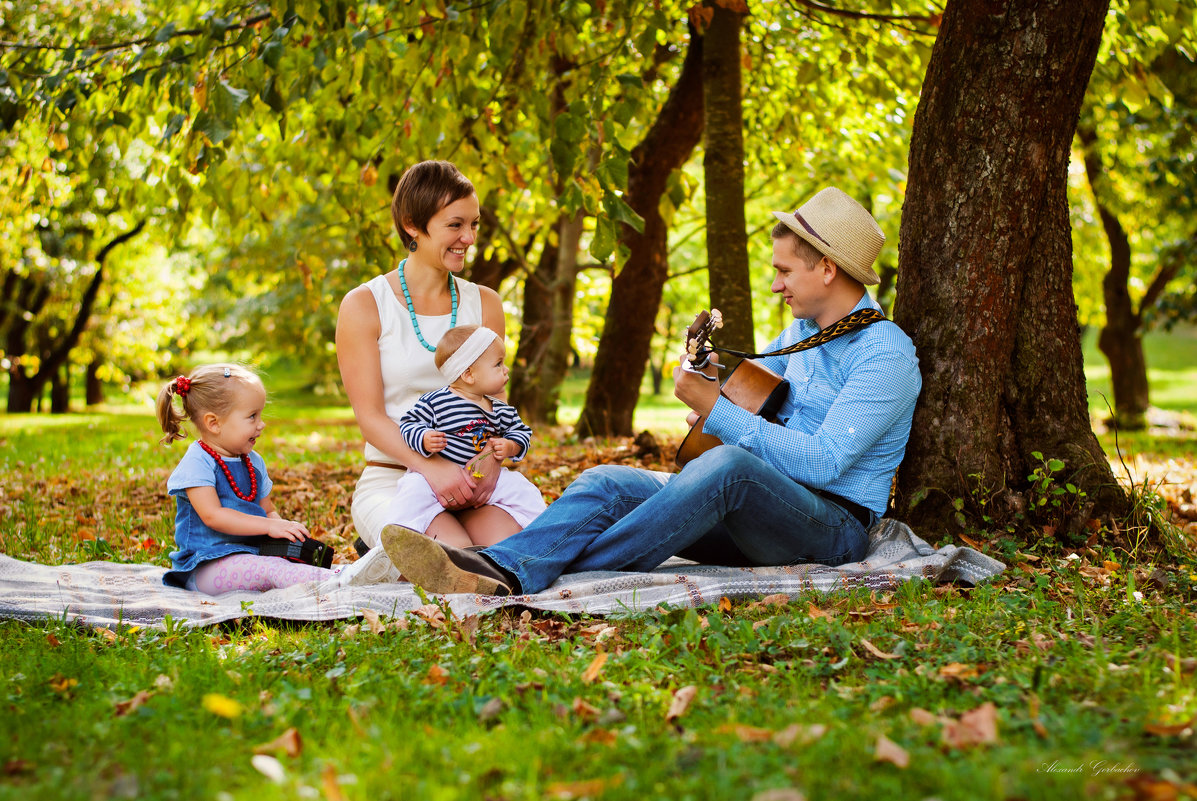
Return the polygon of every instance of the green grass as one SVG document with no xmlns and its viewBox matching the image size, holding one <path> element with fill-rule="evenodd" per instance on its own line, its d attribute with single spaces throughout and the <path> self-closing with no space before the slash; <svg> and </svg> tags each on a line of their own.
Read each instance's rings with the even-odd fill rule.
<svg viewBox="0 0 1197 801">
<path fill-rule="evenodd" d="M 1144 335 L 1144 351 L 1147 362 L 1151 404 L 1160 409 L 1191 414 L 1197 412 L 1197 338 L 1197 327 L 1179 327 L 1170 332 L 1156 331 Z M 1105 414 L 1113 403 L 1109 364 L 1097 347 L 1097 330 L 1089 328 L 1082 340 L 1090 409 Z"/>
<path fill-rule="evenodd" d="M 1114 571 L 1105 587 L 1076 562 L 1051 560 L 1040 574 L 1017 572 L 1002 582 L 961 593 L 912 584 L 886 600 L 860 592 L 717 610 L 664 611 L 631 619 L 612 618 L 600 644 L 594 621 L 498 613 L 462 630 L 417 623 L 376 634 L 347 623 L 275 628 L 254 622 L 222 631 L 123 632 L 111 639 L 63 623 L 0 624 L 0 660 L 10 736 L 0 741 L 0 798 L 194 798 L 273 799 L 329 796 L 327 782 L 350 799 L 752 798 L 765 790 L 794 787 L 810 798 L 873 797 L 967 799 L 1123 798 L 1133 776 L 1177 783 L 1197 780 L 1192 736 L 1148 733 L 1197 715 L 1192 678 L 1168 667 L 1170 656 L 1190 654 L 1197 632 L 1188 610 L 1197 577 L 1184 577 L 1166 592 L 1149 591 L 1142 602 L 1128 596 L 1125 573 Z M 917 707 L 952 721 L 990 702 L 997 708 L 997 738 L 991 743 L 955 748 L 945 744 L 943 723 L 920 725 L 909 714 Z M 302 752 L 276 755 L 286 773 L 278 785 L 253 769 L 252 752 L 294 727 L 301 736 Z M 906 769 L 873 758 L 881 735 L 902 747 L 912 760 Z M 675 721 L 665 719 L 676 690 L 697 687 L 691 706 Z M 582 674 L 601 652 L 607 656 L 597 680 L 587 683 Z M 233 717 L 205 696 L 235 701 Z M 893 659 L 873 656 L 865 641 Z M 809 614 L 812 603 L 830 617 Z"/>
</svg>

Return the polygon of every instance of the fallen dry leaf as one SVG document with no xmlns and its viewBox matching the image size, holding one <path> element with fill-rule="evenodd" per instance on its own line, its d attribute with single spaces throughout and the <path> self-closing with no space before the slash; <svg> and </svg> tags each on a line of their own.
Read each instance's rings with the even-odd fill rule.
<svg viewBox="0 0 1197 801">
<path fill-rule="evenodd" d="M 962 663 L 954 662 L 940 668 L 938 672 L 943 677 L 962 681 L 968 678 L 974 678 L 980 675 L 981 671 L 980 666 L 969 665 Z"/>
<path fill-rule="evenodd" d="M 818 608 L 813 603 L 808 605 L 808 614 L 812 619 L 825 618 L 832 618 L 831 614 Z"/>
<path fill-rule="evenodd" d="M 1035 695 L 1031 695 L 1028 700 L 1028 714 L 1032 724 L 1033 729 L 1039 737 L 1046 738 L 1048 735 L 1047 729 L 1042 722 L 1040 715 L 1040 703 L 1039 698 Z"/>
<path fill-rule="evenodd" d="M 882 651 L 875 646 L 868 640 L 861 637 L 860 642 L 870 654 L 881 659 L 901 659 L 900 655 L 889 653 Z"/>
<path fill-rule="evenodd" d="M 718 605 L 718 610 L 723 613 L 730 613 L 732 609 L 731 601 L 725 596 L 720 598 Z"/>
<path fill-rule="evenodd" d="M 617 786 L 622 783 L 623 777 L 622 774 L 606 779 L 594 779 L 570 782 L 552 782 L 546 788 L 546 796 L 561 801 L 570 801 L 584 797 L 596 798 L 607 790 Z"/>
<path fill-rule="evenodd" d="M 385 628 L 381 622 L 379 613 L 373 609 L 361 608 L 359 612 L 361 616 L 365 621 L 371 633 L 378 636 Z"/>
<path fill-rule="evenodd" d="M 910 758 L 907 751 L 883 735 L 879 735 L 876 742 L 874 758 L 877 761 L 888 761 L 900 768 L 905 769 L 909 764 Z"/>
<path fill-rule="evenodd" d="M 445 623 L 445 616 L 441 608 L 434 604 L 426 604 L 412 611 L 412 613 L 429 623 L 434 628 L 444 627 Z"/>
<path fill-rule="evenodd" d="M 1166 666 L 1175 672 L 1183 674 L 1192 673 L 1197 670 L 1197 658 L 1189 657 L 1178 659 L 1172 652 L 1165 652 L 1163 656 Z"/>
<path fill-rule="evenodd" d="M 478 712 L 478 719 L 482 722 L 486 722 L 496 717 L 501 713 L 505 706 L 503 700 L 497 697 L 489 699 Z"/>
<path fill-rule="evenodd" d="M 822 724 L 812 724 L 808 725 L 792 724 L 774 734 L 773 742 L 779 746 L 785 748 L 796 742 L 807 744 L 820 739 L 826 732 L 826 726 Z"/>
<path fill-rule="evenodd" d="M 581 742 L 589 744 L 612 746 L 617 742 L 618 736 L 616 732 L 610 729 L 598 728 L 594 728 L 584 734 L 580 739 Z"/>
<path fill-rule="evenodd" d="M 331 763 L 326 763 L 321 774 L 321 782 L 324 793 L 324 796 L 327 801 L 345 801 L 345 796 L 340 786 L 336 769 Z"/>
<path fill-rule="evenodd" d="M 276 754 L 281 752 L 292 758 L 299 756 L 302 751 L 302 739 L 296 728 L 290 727 L 272 741 L 260 744 L 253 748 L 253 754 Z"/>
<path fill-rule="evenodd" d="M 674 694 L 669 708 L 665 717 L 666 721 L 673 721 L 685 714 L 690 704 L 696 695 L 698 690 L 697 686 L 689 685 L 677 690 Z"/>
<path fill-rule="evenodd" d="M 580 719 L 584 721 L 588 721 L 596 719 L 599 714 L 599 709 L 594 706 L 583 699 L 579 697 L 575 697 L 571 707 L 574 714 Z"/>
<path fill-rule="evenodd" d="M 429 669 L 423 681 L 424 684 L 435 685 L 444 685 L 448 680 L 448 672 L 438 664 L 434 664 Z"/>
<path fill-rule="evenodd" d="M 355 706 L 347 706 L 347 714 L 354 729 L 358 736 L 363 738 L 367 737 L 367 733 L 361 723 L 361 717 Z"/>
<path fill-rule="evenodd" d="M 597 680 L 608 657 L 607 653 L 600 650 L 582 674 L 582 681 L 587 684 L 592 683 Z"/>
<path fill-rule="evenodd" d="M 1197 719 L 1190 720 L 1176 724 L 1167 724 L 1159 722 L 1148 723 L 1144 727 L 1144 732 L 1157 736 L 1174 736 L 1182 734 L 1187 730 L 1193 728 Z"/>
<path fill-rule="evenodd" d="M 909 713 L 911 718 L 917 725 L 924 726 L 945 722 L 947 719 L 935 715 L 929 711 L 919 708 L 912 708 Z"/>
<path fill-rule="evenodd" d="M 716 729 L 716 733 L 734 736 L 742 742 L 769 742 L 774 740 L 775 732 L 770 729 L 739 724 L 723 724 Z"/>
<path fill-rule="evenodd" d="M 1147 773 L 1140 773 L 1128 779 L 1125 783 L 1134 791 L 1133 800 L 1138 801 L 1175 801 L 1182 798 L 1197 798 L 1197 786 L 1190 783 L 1179 784 Z"/>
<path fill-rule="evenodd" d="M 806 801 L 805 795 L 795 788 L 790 787 L 786 788 L 775 788 L 762 791 L 752 796 L 751 801 Z"/>
<path fill-rule="evenodd" d="M 144 690 L 137 692 L 130 700 L 115 703 L 115 716 L 120 717 L 125 716 L 145 704 L 152 696 L 148 691 Z"/>
<path fill-rule="evenodd" d="M 997 717 L 996 708 L 992 702 L 987 702 L 981 706 L 962 715 L 959 720 L 950 720 L 945 723 L 942 735 L 943 743 L 951 748 L 965 748 L 997 742 Z"/>
<path fill-rule="evenodd" d="M 252 766 L 261 774 L 277 784 L 282 784 L 286 778 L 286 773 L 285 769 L 282 765 L 275 757 L 262 754 L 256 754 L 251 759 Z"/>
</svg>

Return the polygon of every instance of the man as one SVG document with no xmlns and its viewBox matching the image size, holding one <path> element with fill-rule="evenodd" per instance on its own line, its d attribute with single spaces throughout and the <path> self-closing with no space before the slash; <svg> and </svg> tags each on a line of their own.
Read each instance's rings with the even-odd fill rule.
<svg viewBox="0 0 1197 801">
<path fill-rule="evenodd" d="M 690 421 L 705 417 L 704 430 L 725 443 L 702 454 L 675 475 L 622 466 L 600 466 L 586 471 L 526 529 L 482 551 L 467 551 L 446 546 L 408 529 L 388 526 L 381 538 L 388 555 L 407 579 L 433 593 L 475 592 L 499 595 L 540 592 L 564 573 L 592 570 L 649 571 L 674 554 L 712 564 L 779 565 L 811 562 L 836 565 L 862 560 L 868 545 L 868 531 L 887 507 L 892 478 L 904 454 L 921 379 L 912 342 L 894 323 L 883 320 L 802 352 L 762 357 L 761 363 L 789 381 L 788 395 L 773 424 L 719 396 L 719 385 L 688 369 L 675 370 L 676 396 L 692 410 Z M 793 213 L 775 212 L 772 292 L 781 294 L 796 319 L 766 350 L 771 351 L 795 344 L 861 309 L 880 309 L 864 288 L 880 282 L 872 266 L 885 240 L 872 215 L 842 191 L 827 187 Z"/>
</svg>

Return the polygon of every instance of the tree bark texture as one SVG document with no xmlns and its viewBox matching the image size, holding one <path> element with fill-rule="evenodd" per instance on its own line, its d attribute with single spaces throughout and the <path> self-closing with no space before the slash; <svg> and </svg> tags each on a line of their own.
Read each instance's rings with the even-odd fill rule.
<svg viewBox="0 0 1197 801">
<path fill-rule="evenodd" d="M 962 499 L 969 510 L 1000 520 L 1031 514 L 1028 475 L 1040 464 L 1032 452 L 1066 462 L 1058 482 L 1070 481 L 1088 494 L 1087 500 L 1061 510 L 1059 524 L 1075 529 L 1095 515 L 1125 513 L 1127 502 L 1089 425 L 1077 314 L 1071 286 L 1072 266 L 1066 183 L 1070 149 L 1083 95 L 1099 45 L 1107 4 L 1104 0 L 1022 0 L 951 2 L 947 5 L 915 117 L 900 238 L 900 264 L 894 318 L 915 340 L 924 382 L 905 459 L 898 473 L 894 514 L 931 536 L 955 531 L 953 500 Z"/>
<path fill-rule="evenodd" d="M 744 188 L 744 159 L 740 33 L 744 14 L 726 7 L 722 3 L 708 1 L 714 12 L 704 36 L 703 64 L 705 119 L 704 181 L 706 197 L 706 237 L 711 307 L 721 310 L 725 321 L 718 340 L 722 346 L 750 352 L 755 351 L 751 280 L 748 259 Z"/>
<path fill-rule="evenodd" d="M 643 233 L 624 224 L 621 239 L 629 251 L 628 259 L 614 279 L 591 379 L 576 431 L 582 436 L 612 436 L 633 434 L 633 415 L 650 352 L 654 326 L 668 272 L 667 227 L 659 212 L 659 202 L 671 173 L 683 166 L 703 135 L 702 38 L 691 31 L 690 43 L 679 78 L 645 138 L 632 150 L 626 201 L 644 220 Z"/>
</svg>

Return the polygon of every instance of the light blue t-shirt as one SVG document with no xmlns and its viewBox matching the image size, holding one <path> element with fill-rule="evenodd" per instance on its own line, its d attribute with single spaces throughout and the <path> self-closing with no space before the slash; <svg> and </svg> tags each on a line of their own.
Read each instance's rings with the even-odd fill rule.
<svg viewBox="0 0 1197 801">
<path fill-rule="evenodd" d="M 164 575 L 164 584 L 184 587 L 191 573 L 202 563 L 234 553 L 258 553 L 258 545 L 268 538 L 225 535 L 207 526 L 189 500 L 185 490 L 196 487 L 214 487 L 223 507 L 259 517 L 267 517 L 259 502 L 269 494 L 273 486 L 261 457 L 254 451 L 249 455 L 258 478 L 258 494 L 253 502 L 245 501 L 235 495 L 215 460 L 196 442 L 192 442 L 178 465 L 169 477 L 167 487 L 176 502 L 175 539 L 177 549 L 170 554 L 173 569 Z M 242 459 L 225 459 L 224 461 L 239 489 L 247 495 L 250 487 L 250 477 Z"/>
</svg>

